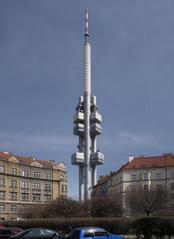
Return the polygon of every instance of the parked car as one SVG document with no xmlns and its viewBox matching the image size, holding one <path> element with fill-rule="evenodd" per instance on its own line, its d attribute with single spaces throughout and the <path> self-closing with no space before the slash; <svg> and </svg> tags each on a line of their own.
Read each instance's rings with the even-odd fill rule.
<svg viewBox="0 0 174 239">
<path fill-rule="evenodd" d="M 0 227 L 0 239 L 9 239 L 11 236 L 16 234 L 22 231 L 22 229 L 14 227 Z"/>
<path fill-rule="evenodd" d="M 10 237 L 12 239 L 60 239 L 61 237 L 59 233 L 53 230 L 48 229 L 44 228 L 30 228 L 32 229 L 28 229 L 24 230 L 21 232 L 15 235 Z"/>
<path fill-rule="evenodd" d="M 114 235 L 110 233 L 104 229 L 100 227 L 82 227 L 80 228 L 76 228 L 71 231 L 70 234 L 66 235 L 65 238 L 66 239 L 91 239 L 89 238 L 96 239 L 125 239 L 122 236 L 118 235 Z"/>
</svg>

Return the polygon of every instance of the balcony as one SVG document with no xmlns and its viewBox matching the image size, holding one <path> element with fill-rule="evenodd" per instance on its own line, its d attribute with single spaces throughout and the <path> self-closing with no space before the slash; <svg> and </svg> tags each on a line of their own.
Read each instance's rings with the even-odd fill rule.
<svg viewBox="0 0 174 239">
<path fill-rule="evenodd" d="M 92 123 L 91 126 L 90 130 L 91 132 L 92 137 L 93 136 L 98 135 L 102 133 L 102 128 L 100 124 L 96 123 Z"/>
<path fill-rule="evenodd" d="M 90 158 L 91 167 L 92 166 L 99 165 L 104 163 L 104 154 L 100 152 L 93 152 L 95 153 L 91 153 Z"/>
<path fill-rule="evenodd" d="M 74 116 L 73 122 L 76 123 L 83 123 L 84 121 L 84 113 L 81 112 L 77 112 Z"/>
<path fill-rule="evenodd" d="M 73 134 L 79 136 L 83 136 L 84 132 L 84 124 L 78 123 L 74 126 L 73 130 Z"/>
<path fill-rule="evenodd" d="M 101 123 L 102 122 L 102 118 L 101 114 L 97 111 L 93 112 L 92 112 L 90 116 L 90 119 L 92 123 Z"/>
<path fill-rule="evenodd" d="M 83 165 L 84 163 L 84 153 L 79 152 L 75 152 L 77 153 L 72 154 L 71 159 L 71 164 L 74 165 Z"/>
</svg>

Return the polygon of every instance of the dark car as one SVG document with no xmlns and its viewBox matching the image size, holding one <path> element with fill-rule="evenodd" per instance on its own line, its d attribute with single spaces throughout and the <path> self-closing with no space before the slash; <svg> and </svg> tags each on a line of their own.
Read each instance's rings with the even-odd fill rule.
<svg viewBox="0 0 174 239">
<path fill-rule="evenodd" d="M 22 231 L 22 229 L 14 227 L 0 227 L 0 239 L 9 239 L 11 236 L 16 234 Z"/>
<path fill-rule="evenodd" d="M 60 239 L 61 237 L 59 233 L 55 231 L 49 229 L 43 228 L 30 228 L 32 229 L 28 229 L 24 230 L 21 232 L 15 235 L 10 237 L 12 239 Z"/>
<path fill-rule="evenodd" d="M 72 230 L 67 236 L 64 237 L 67 239 L 125 239 L 122 236 L 118 235 L 114 235 L 110 233 L 104 229 L 100 227 L 80 227 L 82 228 L 77 228 Z"/>
</svg>

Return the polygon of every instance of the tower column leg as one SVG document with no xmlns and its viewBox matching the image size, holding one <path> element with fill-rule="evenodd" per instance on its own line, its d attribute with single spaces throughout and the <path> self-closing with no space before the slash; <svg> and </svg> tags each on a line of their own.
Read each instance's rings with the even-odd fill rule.
<svg viewBox="0 0 174 239">
<path fill-rule="evenodd" d="M 84 200 L 90 199 L 91 181 L 91 172 L 90 159 L 91 147 L 90 130 L 90 96 L 88 92 L 85 92 L 84 99 L 84 149 L 85 167 L 85 181 L 84 196 Z"/>
<path fill-rule="evenodd" d="M 83 166 L 79 166 L 79 200 L 81 203 L 84 199 L 84 180 L 83 173 L 84 175 L 84 170 Z"/>
<path fill-rule="evenodd" d="M 97 181 L 97 170 L 96 166 L 93 166 L 92 169 L 92 187 L 94 187 L 96 185 Z"/>
<path fill-rule="evenodd" d="M 97 182 L 97 170 L 96 166 L 93 166 L 92 169 L 92 188 Z M 92 152 L 96 152 L 97 150 L 97 142 L 96 137 L 93 137 L 92 140 Z"/>
</svg>

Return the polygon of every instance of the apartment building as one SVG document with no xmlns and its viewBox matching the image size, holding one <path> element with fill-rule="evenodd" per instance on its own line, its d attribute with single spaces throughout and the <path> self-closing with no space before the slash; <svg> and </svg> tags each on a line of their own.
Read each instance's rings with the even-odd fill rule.
<svg viewBox="0 0 174 239">
<path fill-rule="evenodd" d="M 99 179 L 98 183 L 94 186 L 93 191 L 93 195 L 108 196 L 117 195 L 121 195 L 122 198 L 123 208 L 125 208 L 124 197 L 125 192 L 130 191 L 135 191 L 139 189 L 158 189 L 165 190 L 169 192 L 174 195 L 174 154 L 165 154 L 160 156 L 147 157 L 143 156 L 137 157 L 130 156 L 127 163 L 118 170 L 114 172 L 112 172 L 108 175 Z M 105 192 L 103 194 L 103 187 Z"/>
<path fill-rule="evenodd" d="M 10 153 L 6 152 L 0 152 L 0 219 L 3 220 L 16 219 L 16 220 L 21 218 L 22 212 L 24 210 L 29 206 L 35 204 L 44 204 L 48 203 L 53 200 L 62 196 L 67 198 L 67 173 L 65 164 L 63 162 L 57 163 L 52 160 L 48 161 L 44 160 L 38 160 L 32 157 L 28 157 L 16 156 Z"/>
</svg>

